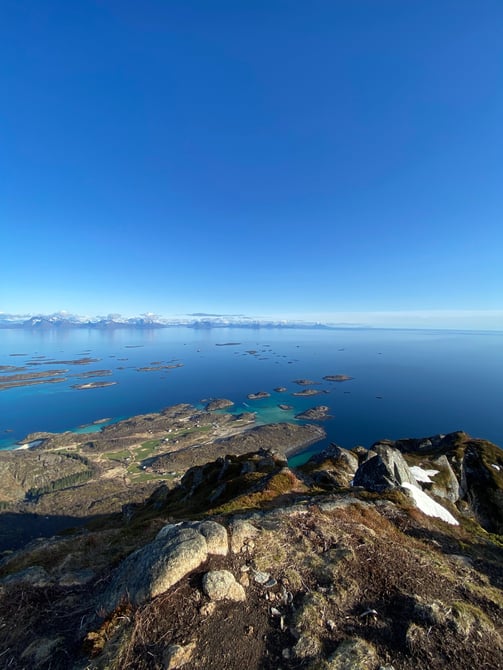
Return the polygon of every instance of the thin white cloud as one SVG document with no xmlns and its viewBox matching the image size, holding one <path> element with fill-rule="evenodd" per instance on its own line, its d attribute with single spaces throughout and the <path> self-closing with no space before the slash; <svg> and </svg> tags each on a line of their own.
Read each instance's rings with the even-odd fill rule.
<svg viewBox="0 0 503 670">
<path fill-rule="evenodd" d="M 297 313 L 275 315 L 275 317 L 290 320 L 304 320 L 313 321 L 340 327 L 401 328 L 456 329 L 485 330 L 503 330 L 503 310 L 448 310 L 362 311 L 349 311 L 301 314 Z"/>
</svg>

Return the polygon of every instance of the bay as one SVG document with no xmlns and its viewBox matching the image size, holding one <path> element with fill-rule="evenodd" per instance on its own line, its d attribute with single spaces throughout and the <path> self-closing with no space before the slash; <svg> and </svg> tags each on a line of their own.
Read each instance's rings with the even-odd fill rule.
<svg viewBox="0 0 503 670">
<path fill-rule="evenodd" d="M 327 439 L 349 448 L 359 443 L 367 447 L 382 438 L 418 437 L 461 430 L 503 445 L 503 332 L 485 332 L 339 329 L 335 330 L 222 328 L 202 329 L 177 327 L 153 330 L 95 329 L 0 330 L 0 366 L 26 368 L 21 374 L 64 368 L 63 382 L 11 388 L 0 392 L 0 448 L 15 448 L 17 441 L 33 431 L 98 430 L 100 425 L 87 425 L 101 418 L 116 420 L 137 414 L 156 411 L 179 402 L 198 404 L 207 398 L 227 397 L 236 403 L 232 411 L 256 411 L 258 422 L 294 420 L 295 414 L 315 405 L 328 405 L 332 418 L 322 423 L 327 432 Z M 77 390 L 71 386 L 96 381 L 117 383 L 103 388 Z M 329 392 L 307 398 L 290 395 L 305 388 L 312 388 Z M 354 379 L 340 383 L 324 381 L 324 375 L 346 374 Z M 262 400 L 247 400 L 247 394 L 263 390 L 272 395 Z M 306 378 L 320 383 L 303 387 L 293 381 Z M 80 375 L 109 369 L 110 374 L 97 377 Z M 100 360 L 80 365 L 71 361 L 90 357 Z M 0 374 L 0 382 L 16 372 L 5 369 Z M 279 403 L 293 406 L 289 412 L 279 409 Z M 272 389 L 283 386 L 288 390 L 282 394 Z M 311 446 L 311 452 L 325 445 Z"/>
</svg>

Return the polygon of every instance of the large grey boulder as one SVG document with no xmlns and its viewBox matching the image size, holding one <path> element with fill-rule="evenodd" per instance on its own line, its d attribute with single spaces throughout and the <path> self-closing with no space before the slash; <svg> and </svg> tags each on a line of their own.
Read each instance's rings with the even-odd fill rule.
<svg viewBox="0 0 503 670">
<path fill-rule="evenodd" d="M 418 483 L 410 471 L 405 460 L 399 450 L 384 444 L 373 445 L 376 455 L 361 464 L 356 472 L 353 482 L 354 486 L 361 486 L 370 491 L 379 492 L 399 487 L 406 483 L 412 484 L 417 487 Z"/>
<path fill-rule="evenodd" d="M 203 523 L 171 525 L 161 530 L 154 541 L 130 555 L 120 564 L 99 603 L 98 608 L 105 614 L 112 612 L 121 602 L 129 602 L 135 605 L 139 605 L 169 589 L 187 574 L 200 566 L 206 559 L 209 553 L 223 553 L 225 536 L 225 546 L 227 546 L 227 534 L 225 528 L 217 529 L 217 522 L 201 522 Z"/>
</svg>

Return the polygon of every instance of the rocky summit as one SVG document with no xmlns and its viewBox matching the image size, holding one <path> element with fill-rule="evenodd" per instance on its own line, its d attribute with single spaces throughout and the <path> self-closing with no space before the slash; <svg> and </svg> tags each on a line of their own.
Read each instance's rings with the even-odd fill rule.
<svg viewBox="0 0 503 670">
<path fill-rule="evenodd" d="M 426 438 L 378 442 L 369 450 L 357 446 L 351 451 L 334 445 L 294 470 L 278 447 L 229 454 L 189 468 L 174 486 L 159 485 L 145 500 L 125 504 L 121 513 L 104 513 L 58 536 L 36 540 L 16 550 L 4 552 L 0 566 L 0 660 L 4 668 L 100 670 L 144 669 L 273 670 L 435 670 L 503 667 L 503 573 L 503 452 L 495 445 L 460 432 Z"/>
</svg>

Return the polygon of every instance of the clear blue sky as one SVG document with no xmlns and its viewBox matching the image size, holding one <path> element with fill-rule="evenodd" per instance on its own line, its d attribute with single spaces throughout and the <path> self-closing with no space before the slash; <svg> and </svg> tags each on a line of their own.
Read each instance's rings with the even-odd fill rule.
<svg viewBox="0 0 503 670">
<path fill-rule="evenodd" d="M 1 74 L 0 215 L 1 234 L 0 311 L 15 313 L 67 310 L 83 314 L 156 312 L 165 315 L 200 312 L 307 317 L 356 313 L 503 310 L 503 3 L 499 0 L 309 0 L 185 0 L 99 1 L 3 0 L 0 7 Z M 469 323 L 483 326 L 485 322 L 472 314 Z"/>
</svg>

